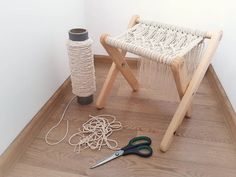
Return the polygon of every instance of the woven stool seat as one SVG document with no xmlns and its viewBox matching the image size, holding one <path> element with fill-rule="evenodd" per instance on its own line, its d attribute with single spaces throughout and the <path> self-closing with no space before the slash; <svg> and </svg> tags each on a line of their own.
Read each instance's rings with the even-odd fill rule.
<svg viewBox="0 0 236 177">
<path fill-rule="evenodd" d="M 155 60 L 158 62 L 169 64 L 174 59 L 177 57 L 182 57 L 203 40 L 205 35 L 205 32 L 198 31 L 174 26 L 156 22 L 139 20 L 140 22 L 128 30 L 124 33 L 118 36 L 114 37 L 108 37 L 106 41 L 109 45 L 116 47 L 135 54 L 143 57 Z"/>
</svg>

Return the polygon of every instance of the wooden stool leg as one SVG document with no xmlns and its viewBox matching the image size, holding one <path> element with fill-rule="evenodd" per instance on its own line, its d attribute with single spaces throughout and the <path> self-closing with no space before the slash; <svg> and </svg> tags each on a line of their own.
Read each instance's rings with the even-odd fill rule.
<svg viewBox="0 0 236 177">
<path fill-rule="evenodd" d="M 210 64 L 212 58 L 218 46 L 222 36 L 222 32 L 220 31 L 218 32 L 213 33 L 209 36 L 211 36 L 210 40 L 208 44 L 208 47 L 203 56 L 196 70 L 193 75 L 192 79 L 189 84 L 185 93 L 177 109 L 163 138 L 160 145 L 160 150 L 164 152 L 166 152 L 168 149 L 173 139 L 174 134 L 177 129 L 182 122 L 186 113 L 187 112 L 195 94 Z"/>
<path fill-rule="evenodd" d="M 99 109 L 101 109 L 105 107 L 105 103 L 108 97 L 113 85 L 114 85 L 115 80 L 119 71 L 119 69 L 117 68 L 115 63 L 113 62 L 108 74 L 106 78 L 105 82 L 99 95 L 96 103 L 96 107 Z M 130 28 L 134 26 L 134 25 L 138 23 L 139 16 L 138 15 L 134 15 L 131 19 L 128 25 L 128 28 Z M 106 35 L 102 35 L 104 36 L 101 36 L 101 43 L 105 45 L 105 39 Z M 122 51 L 122 49 L 120 52 L 122 56 L 122 58 L 124 58 L 126 54 L 126 51 Z M 133 88 L 134 90 L 137 88 Z"/>
<path fill-rule="evenodd" d="M 113 62 L 108 74 L 104 83 L 101 91 L 97 99 L 96 106 L 99 109 L 101 109 L 105 107 L 105 101 L 106 101 L 109 94 L 111 90 L 116 78 L 119 71 L 116 67 L 115 63 Z"/>
<path fill-rule="evenodd" d="M 174 78 L 176 85 L 180 100 L 181 100 L 184 95 L 185 92 L 188 86 L 189 82 L 189 80 L 187 76 L 186 65 L 185 67 L 184 59 L 182 58 L 176 58 L 178 59 L 174 59 L 171 65 L 171 67 Z M 185 116 L 185 117 L 190 118 L 192 113 L 192 106 L 190 106 Z"/>
<path fill-rule="evenodd" d="M 97 101 L 96 105 L 98 109 L 100 109 L 104 108 L 106 100 L 111 90 L 115 80 L 118 73 L 118 71 L 120 71 L 130 85 L 132 87 L 133 91 L 137 91 L 139 86 L 138 82 L 134 76 L 127 63 L 124 58 L 124 55 L 127 53 L 107 44 L 106 43 L 106 37 L 109 35 L 102 35 L 101 38 L 101 43 L 108 53 L 112 59 L 113 61 L 113 63 L 106 79 L 100 94 L 97 100 Z"/>
<path fill-rule="evenodd" d="M 139 87 L 138 81 L 136 79 L 124 58 L 122 53 L 119 49 L 109 45 L 106 42 L 106 37 L 109 35 L 105 35 L 101 37 L 101 42 L 103 46 L 106 50 L 109 55 L 110 55 L 112 59 L 115 64 L 116 68 L 120 71 L 131 87 L 132 87 L 133 91 L 137 91 Z"/>
</svg>

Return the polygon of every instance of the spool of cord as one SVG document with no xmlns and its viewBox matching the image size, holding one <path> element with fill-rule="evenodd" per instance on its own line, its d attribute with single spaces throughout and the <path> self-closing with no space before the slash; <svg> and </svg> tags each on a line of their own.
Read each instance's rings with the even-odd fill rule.
<svg viewBox="0 0 236 177">
<path fill-rule="evenodd" d="M 77 94 L 77 102 L 83 105 L 89 104 L 93 102 L 93 94 L 96 90 L 95 75 L 94 62 L 93 53 L 91 47 L 93 42 L 88 36 L 88 32 L 86 29 L 78 28 L 76 29 L 71 29 L 69 32 L 69 39 L 67 43 L 67 47 L 68 53 L 71 72 L 72 90 L 72 91 L 76 96 Z"/>
</svg>

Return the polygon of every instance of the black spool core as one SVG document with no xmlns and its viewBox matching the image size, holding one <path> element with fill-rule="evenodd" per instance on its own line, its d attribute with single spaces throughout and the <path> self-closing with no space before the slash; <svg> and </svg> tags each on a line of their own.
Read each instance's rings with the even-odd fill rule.
<svg viewBox="0 0 236 177">
<path fill-rule="evenodd" d="M 71 29 L 69 32 L 69 39 L 73 41 L 84 41 L 88 39 L 88 31 L 86 29 L 80 28 L 74 28 L 76 29 Z M 82 105 L 86 105 L 92 103 L 93 101 L 93 95 L 92 95 L 85 97 L 81 97 L 77 96 L 77 102 Z"/>
<path fill-rule="evenodd" d="M 81 97 L 77 96 L 77 102 L 81 104 L 81 105 L 85 105 L 89 104 L 93 102 L 93 95 L 91 95 L 87 97 Z"/>
<path fill-rule="evenodd" d="M 74 28 L 76 29 L 71 29 L 69 32 L 69 39 L 73 41 L 84 41 L 88 39 L 88 31 L 86 29 L 80 28 Z"/>
</svg>

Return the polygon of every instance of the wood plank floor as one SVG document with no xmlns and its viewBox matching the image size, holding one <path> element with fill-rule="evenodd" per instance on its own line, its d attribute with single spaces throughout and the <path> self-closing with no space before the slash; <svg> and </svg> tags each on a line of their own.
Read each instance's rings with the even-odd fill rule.
<svg viewBox="0 0 236 177">
<path fill-rule="evenodd" d="M 105 109 L 101 110 L 96 109 L 94 103 L 87 106 L 78 105 L 74 99 L 65 117 L 70 121 L 70 127 L 69 136 L 73 133 L 88 119 L 88 115 L 109 114 L 116 115 L 118 120 L 121 121 L 124 127 L 122 131 L 116 132 L 112 135 L 119 143 L 120 146 L 125 145 L 130 138 L 139 135 L 146 135 L 152 138 L 154 153 L 152 157 L 147 159 L 134 156 L 130 156 L 122 157 L 98 168 L 92 169 L 88 169 L 92 164 L 101 158 L 111 153 L 111 151 L 106 149 L 99 151 L 85 150 L 78 154 L 73 153 L 73 148 L 67 144 L 68 138 L 60 144 L 55 146 L 50 146 L 45 143 L 44 138 L 45 134 L 53 124 L 57 122 L 67 103 L 73 96 L 70 87 L 62 102 L 58 103 L 52 111 L 50 119 L 14 166 L 7 177 L 86 177 L 90 176 L 95 177 L 111 177 L 115 176 L 130 177 L 147 177 L 151 176 L 164 177 L 236 177 L 236 151 L 235 144 L 225 121 L 225 115 L 215 91 L 209 83 L 208 78 L 205 77 L 194 99 L 193 111 L 193 115 L 191 119 L 185 119 L 183 123 L 178 130 L 169 151 L 165 153 L 159 152 L 159 145 L 165 131 L 178 105 L 177 98 L 166 98 L 158 93 L 145 90 L 133 93 L 123 78 L 119 76 Z M 96 68 L 97 90 L 100 91 L 102 85 L 111 63 L 96 62 Z M 56 140 L 63 136 L 65 130 L 66 120 L 62 124 L 50 137 L 51 140 Z M 131 67 L 135 71 L 135 66 Z"/>
</svg>

